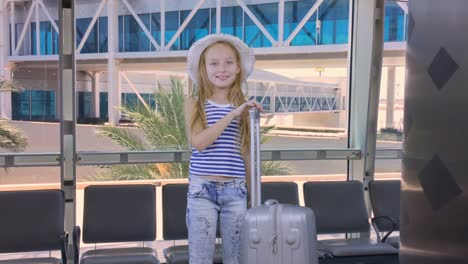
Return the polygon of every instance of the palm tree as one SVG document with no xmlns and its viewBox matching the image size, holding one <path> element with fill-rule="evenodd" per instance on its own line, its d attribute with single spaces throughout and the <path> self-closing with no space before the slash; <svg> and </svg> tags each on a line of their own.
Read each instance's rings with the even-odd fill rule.
<svg viewBox="0 0 468 264">
<path fill-rule="evenodd" d="M 7 120 L 0 119 L 0 149 L 4 149 L 16 152 L 22 151 L 27 147 L 28 143 L 27 139 L 22 135 L 21 131 L 13 127 L 7 123 Z M 21 90 L 19 86 L 16 82 L 7 80 L 0 80 L 0 92 L 15 91 Z"/>
<path fill-rule="evenodd" d="M 157 110 L 150 109 L 149 107 L 134 107 L 126 106 L 121 108 L 123 115 L 130 119 L 138 130 L 137 132 L 133 129 L 112 126 L 108 125 L 98 131 L 98 135 L 104 136 L 110 138 L 119 145 L 131 151 L 170 150 L 186 150 L 188 146 L 185 130 L 184 107 L 184 96 L 182 83 L 175 78 L 171 78 L 171 87 L 170 91 L 166 91 L 160 86 L 154 91 L 153 96 L 157 105 Z M 87 178 L 91 180 L 129 180 L 144 179 L 167 178 L 186 178 L 189 172 L 187 163 L 156 163 L 158 164 L 130 165 L 120 165 L 108 167 L 103 167 L 99 175 L 94 175 Z M 284 175 L 289 174 L 289 169 L 283 162 L 262 162 L 262 171 L 268 175 Z M 264 134 L 273 128 L 263 128 Z M 262 141 L 267 140 L 267 137 L 263 137 Z"/>
</svg>

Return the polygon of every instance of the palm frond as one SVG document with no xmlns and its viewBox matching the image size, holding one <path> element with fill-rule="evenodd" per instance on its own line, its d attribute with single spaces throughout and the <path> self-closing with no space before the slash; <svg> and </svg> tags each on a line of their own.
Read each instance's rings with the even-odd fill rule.
<svg viewBox="0 0 468 264">
<path fill-rule="evenodd" d="M 108 137 L 115 141 L 117 143 L 121 146 L 133 151 L 141 151 L 146 149 L 145 144 L 135 135 L 134 135 L 125 129 L 112 126 L 108 125 L 110 126 L 104 126 L 101 130 L 97 132 L 98 135 Z"/>
<path fill-rule="evenodd" d="M 26 148 L 28 144 L 28 140 L 23 135 L 21 131 L 9 125 L 6 120 L 0 120 L 0 148 L 5 149 L 7 149 L 16 152 L 22 151 Z"/>
<path fill-rule="evenodd" d="M 262 161 L 261 164 L 261 169 L 262 175 L 267 175 L 271 176 L 276 175 L 289 175 L 291 170 L 287 164 L 283 162 L 277 161 Z"/>
<path fill-rule="evenodd" d="M 19 83 L 13 80 L 10 80 L 0 79 L 0 92 L 8 91 L 15 92 L 19 91 L 23 89 L 19 84 Z"/>
</svg>

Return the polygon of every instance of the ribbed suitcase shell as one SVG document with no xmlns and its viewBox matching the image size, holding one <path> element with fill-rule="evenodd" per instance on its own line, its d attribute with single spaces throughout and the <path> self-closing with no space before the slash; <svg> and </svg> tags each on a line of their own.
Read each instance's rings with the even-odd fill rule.
<svg viewBox="0 0 468 264">
<path fill-rule="evenodd" d="M 241 257 L 241 263 L 246 264 L 314 264 L 318 262 L 315 227 L 315 218 L 312 210 L 308 208 L 291 205 L 276 204 L 274 205 L 264 205 L 254 208 L 248 210 L 244 219 L 242 232 Z"/>
<path fill-rule="evenodd" d="M 259 112 L 250 110 L 251 154 L 251 187 L 252 185 L 251 203 L 254 208 L 249 209 L 244 218 L 243 226 L 241 236 L 242 240 L 241 247 L 241 264 L 318 264 L 316 230 L 315 217 L 313 211 L 309 208 L 291 205 L 278 204 L 276 201 L 267 203 L 269 205 L 260 205 L 261 189 L 260 179 L 261 175 L 260 170 L 260 143 Z"/>
</svg>

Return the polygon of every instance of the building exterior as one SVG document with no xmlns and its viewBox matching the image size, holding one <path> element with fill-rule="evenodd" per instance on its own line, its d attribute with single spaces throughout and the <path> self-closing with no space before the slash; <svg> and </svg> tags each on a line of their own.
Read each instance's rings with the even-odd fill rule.
<svg viewBox="0 0 468 264">
<path fill-rule="evenodd" d="M 200 0 L 178 1 L 130 0 L 76 0 L 75 4 L 77 116 L 79 121 L 84 122 L 95 119 L 116 124 L 121 120 L 121 114 L 117 107 L 123 105 L 137 105 L 143 101 L 152 106 L 156 105 L 150 94 L 158 82 L 166 82 L 171 75 L 179 79 L 187 86 L 191 85 L 184 71 L 187 49 L 197 40 L 208 34 L 223 33 L 235 35 L 243 40 L 254 49 L 257 57 L 257 69 L 290 69 L 347 68 L 349 21 L 349 0 L 304 0 L 300 1 L 242 0 Z M 19 92 L 1 92 L 0 116 L 16 120 L 54 121 L 59 119 L 58 98 L 60 91 L 58 81 L 58 2 L 54 0 L 3 0 L 1 35 L 2 50 L 0 74 L 3 78 L 16 80 L 24 89 Z M 294 112 L 337 111 L 345 109 L 347 86 L 339 81 L 327 83 L 298 84 L 297 80 L 286 80 L 280 76 L 276 79 L 271 77 L 266 80 L 261 78 L 248 80 L 249 95 L 254 95 L 270 112 Z M 384 65 L 391 67 L 404 65 L 404 53 L 406 30 L 405 6 L 398 2 L 387 1 L 385 9 L 385 31 L 386 51 L 384 55 Z"/>
</svg>

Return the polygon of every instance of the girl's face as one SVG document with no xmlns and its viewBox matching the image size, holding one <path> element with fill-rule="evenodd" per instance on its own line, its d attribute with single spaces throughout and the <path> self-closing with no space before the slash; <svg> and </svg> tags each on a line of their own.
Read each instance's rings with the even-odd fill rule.
<svg viewBox="0 0 468 264">
<path fill-rule="evenodd" d="M 217 43 L 210 47 L 206 50 L 205 57 L 205 67 L 207 74 L 208 79 L 213 85 L 215 89 L 227 89 L 231 88 L 235 81 L 240 70 L 239 69 L 238 61 L 237 61 L 235 53 L 232 48 L 226 45 L 221 43 Z"/>
</svg>

